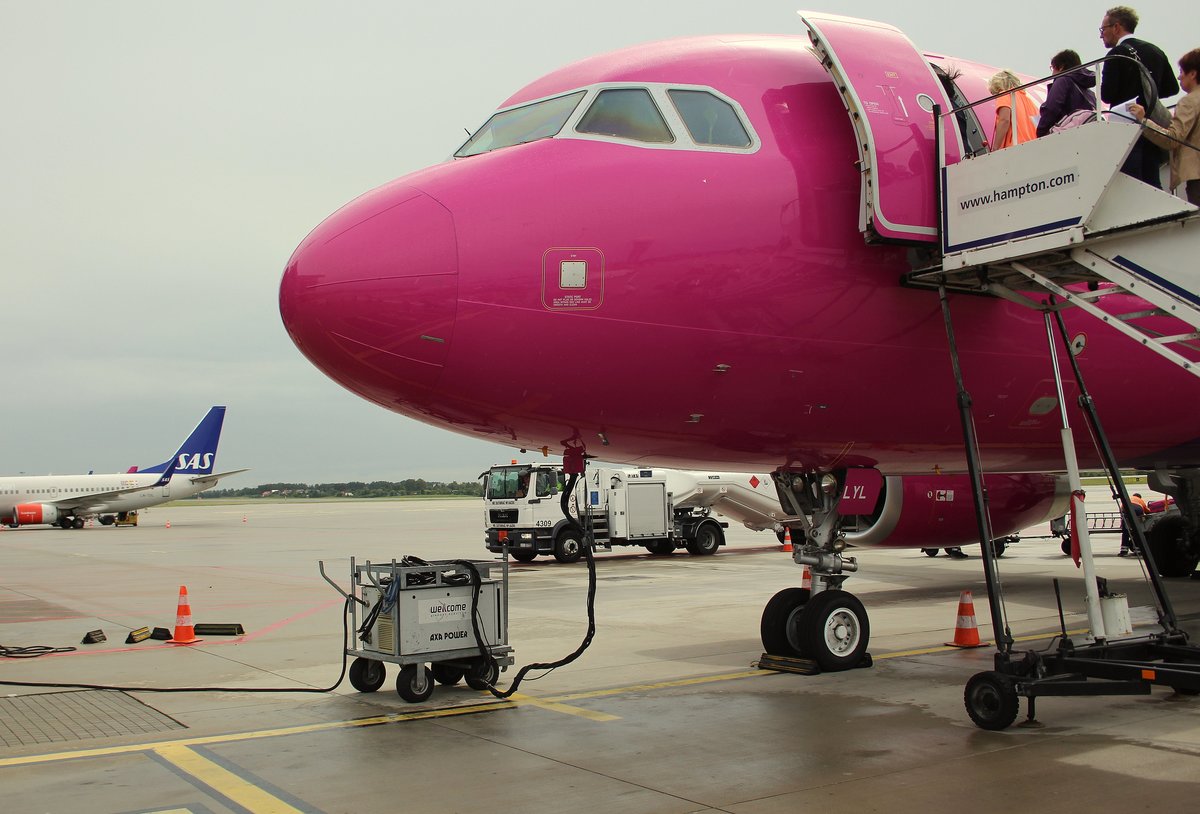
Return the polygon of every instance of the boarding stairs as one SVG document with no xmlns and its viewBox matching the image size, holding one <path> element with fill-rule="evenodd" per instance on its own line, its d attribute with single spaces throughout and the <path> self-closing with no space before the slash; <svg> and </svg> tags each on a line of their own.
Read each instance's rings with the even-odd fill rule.
<svg viewBox="0 0 1200 814">
<path fill-rule="evenodd" d="M 1056 307 L 1078 306 L 1196 376 L 1200 371 L 1200 210 L 1179 198 L 1120 173 L 1120 168 L 1141 129 L 1124 123 L 1101 120 L 1059 133 L 939 167 L 940 253 L 937 260 L 904 276 L 905 285 L 996 296 L 1040 310 L 1053 300 Z M 1131 295 L 1150 305 L 1127 310 L 1105 307 L 1107 298 L 1121 294 Z M 1127 305 L 1128 299 L 1107 301 Z"/>
</svg>

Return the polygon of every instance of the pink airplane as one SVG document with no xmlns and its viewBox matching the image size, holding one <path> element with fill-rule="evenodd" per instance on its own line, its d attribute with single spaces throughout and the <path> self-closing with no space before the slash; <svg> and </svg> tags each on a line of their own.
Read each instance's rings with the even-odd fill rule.
<svg viewBox="0 0 1200 814">
<path fill-rule="evenodd" d="M 634 464 L 774 473 L 786 524 L 805 530 L 804 556 L 827 590 L 787 589 L 763 611 L 763 639 L 772 653 L 813 656 L 827 670 L 855 667 L 865 654 L 870 626 L 861 602 L 840 585 L 857 563 L 842 554 L 845 545 L 938 548 L 978 542 L 946 332 L 936 293 L 902 286 L 901 277 L 939 247 L 932 102 L 947 110 L 984 97 L 991 67 L 920 51 L 891 26 L 821 18 L 864 109 L 876 122 L 872 195 L 865 196 L 856 136 L 839 90 L 805 36 L 710 36 L 646 44 L 587 59 L 540 78 L 516 93 L 448 160 L 369 191 L 327 218 L 295 249 L 282 278 L 279 310 L 298 349 L 331 379 L 377 405 L 442 428 L 520 448 Z M 1061 423 L 1043 316 L 997 297 L 952 296 L 956 338 L 973 407 L 996 538 L 1065 513 L 1067 488 L 1064 471 Z M 1197 379 L 1138 347 L 1085 313 L 1067 312 L 1067 326 L 1082 348 L 1078 356 L 1121 465 L 1170 472 L 1181 483 L 1200 485 Z M 995 113 L 991 102 L 952 118 L 947 161 L 985 152 Z M 1066 398 L 1083 468 L 1100 466 L 1068 380 Z M 1188 538 L 1165 542 L 1195 550 Z"/>
</svg>

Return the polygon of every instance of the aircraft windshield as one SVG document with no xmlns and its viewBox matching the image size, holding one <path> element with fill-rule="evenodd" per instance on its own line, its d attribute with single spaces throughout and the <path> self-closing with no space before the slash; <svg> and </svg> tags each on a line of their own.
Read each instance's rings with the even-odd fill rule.
<svg viewBox="0 0 1200 814">
<path fill-rule="evenodd" d="M 558 133 L 584 96 L 586 91 L 579 91 L 568 95 L 545 100 L 495 114 L 455 153 L 455 157 L 467 157 L 498 149 L 554 136 Z"/>
<path fill-rule="evenodd" d="M 522 467 L 502 467 L 491 470 L 488 477 L 486 497 L 490 499 L 512 499 L 525 498 L 528 494 L 531 471 L 531 466 Z"/>
</svg>

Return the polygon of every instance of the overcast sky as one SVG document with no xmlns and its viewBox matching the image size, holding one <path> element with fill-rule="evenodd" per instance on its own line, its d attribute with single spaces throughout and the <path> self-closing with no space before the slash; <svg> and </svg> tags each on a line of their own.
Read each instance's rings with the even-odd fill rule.
<svg viewBox="0 0 1200 814">
<path fill-rule="evenodd" d="M 398 417 L 343 390 L 312 368 L 285 336 L 276 306 L 279 277 L 293 249 L 324 217 L 355 196 L 400 175 L 445 159 L 511 93 L 535 78 L 578 58 L 641 42 L 709 33 L 803 33 L 793 1 L 616 0 L 579 4 L 564 0 L 496 3 L 354 2 L 53 2 L 0 0 L 0 83 L 4 122 L 0 132 L 0 311 L 2 420 L 1 475 L 112 471 L 166 460 L 211 404 L 229 406 L 217 469 L 253 468 L 227 485 L 408 478 L 467 480 L 514 452 Z M 1097 29 L 1106 5 L 1076 2 L 930 3 L 828 0 L 820 10 L 887 21 L 901 27 L 919 47 L 1041 76 L 1054 52 L 1072 46 L 1087 60 L 1103 55 Z M 1173 61 L 1200 41 L 1184 2 L 1135 3 L 1143 18 L 1137 34 L 1162 46 Z"/>
</svg>

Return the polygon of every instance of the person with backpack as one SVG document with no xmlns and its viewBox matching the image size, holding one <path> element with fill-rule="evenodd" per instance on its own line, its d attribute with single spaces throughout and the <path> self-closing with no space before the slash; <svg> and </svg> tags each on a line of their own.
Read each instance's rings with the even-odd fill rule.
<svg viewBox="0 0 1200 814">
<path fill-rule="evenodd" d="M 1068 116 L 1076 111 L 1094 111 L 1096 106 L 1093 90 L 1096 84 L 1096 76 L 1090 69 L 1080 68 L 1081 60 L 1077 52 L 1066 48 L 1053 56 L 1050 63 L 1051 71 L 1056 77 L 1049 87 L 1045 101 L 1040 108 L 1040 116 L 1036 131 L 1038 138 L 1051 133 L 1051 128 L 1059 124 Z"/>
<path fill-rule="evenodd" d="M 1130 105 L 1130 113 L 1143 124 L 1145 137 L 1159 146 L 1168 150 L 1170 158 L 1170 189 L 1185 185 L 1187 200 L 1194 205 L 1200 206 L 1200 49 L 1193 49 L 1179 59 L 1179 81 L 1182 88 L 1187 94 L 1176 106 L 1168 127 L 1162 127 L 1149 119 L 1144 108 L 1138 104 Z"/>
<path fill-rule="evenodd" d="M 1157 101 L 1177 94 L 1179 89 L 1168 59 L 1160 48 L 1151 43 L 1132 36 L 1140 20 L 1135 11 L 1127 6 L 1115 6 L 1106 12 L 1100 27 L 1100 35 L 1110 58 L 1104 65 L 1100 89 L 1101 99 L 1117 110 L 1131 101 L 1145 109 L 1153 109 Z M 1161 190 L 1160 166 L 1167 160 L 1164 151 L 1143 135 L 1135 144 L 1120 171 Z M 1152 82 L 1152 87 L 1142 87 L 1143 66 Z"/>
</svg>

